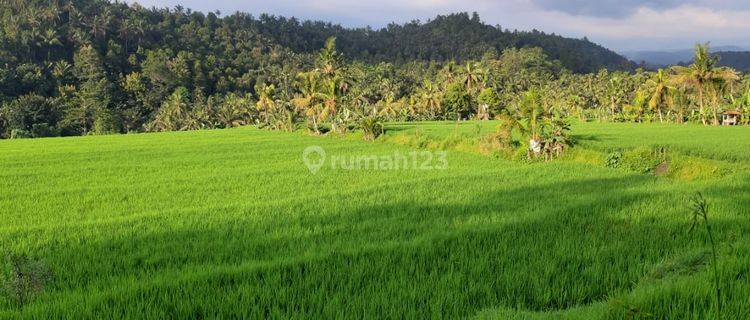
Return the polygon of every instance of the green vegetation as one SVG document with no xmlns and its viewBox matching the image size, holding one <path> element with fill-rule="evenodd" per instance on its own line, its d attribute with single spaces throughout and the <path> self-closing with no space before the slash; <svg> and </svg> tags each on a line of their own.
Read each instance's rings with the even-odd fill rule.
<svg viewBox="0 0 750 320">
<path fill-rule="evenodd" d="M 680 125 L 653 123 L 646 124 L 630 123 L 577 122 L 573 121 L 571 131 L 577 148 L 588 149 L 605 153 L 635 149 L 639 147 L 663 148 L 683 154 L 706 159 L 723 161 L 740 164 L 750 162 L 750 155 L 746 151 L 750 146 L 750 134 L 745 127 L 708 127 L 695 124 Z M 447 125 L 443 122 L 396 123 L 389 126 L 390 135 L 424 136 L 434 139 L 459 138 L 475 140 L 483 135 L 495 131 L 502 121 L 483 121 L 479 122 L 464 122 Z"/>
<path fill-rule="evenodd" d="M 750 154 L 743 151 L 750 147 L 750 135 L 746 128 L 736 127 L 706 127 L 698 125 L 684 125 L 678 126 L 658 123 L 648 124 L 617 123 L 613 124 L 593 123 L 575 123 L 573 130 L 578 146 L 603 151 L 617 149 L 632 149 L 639 146 L 664 147 L 685 154 L 710 159 L 737 162 L 745 162 L 750 161 Z"/>
<path fill-rule="evenodd" d="M 750 122 L 750 77 L 718 65 L 717 58 L 709 54 L 708 45 L 698 45 L 694 64 L 653 72 L 634 70 L 625 59 L 586 40 L 574 40 L 536 32 L 509 32 L 482 23 L 478 16 L 464 13 L 438 17 L 428 22 L 389 26 L 381 30 L 347 29 L 334 25 L 261 15 L 258 19 L 242 12 L 223 17 L 183 9 L 146 9 L 140 6 L 91 0 L 36 1 L 9 1 L 0 11 L 0 138 L 19 138 L 228 128 L 251 124 L 289 132 L 304 126 L 315 133 L 347 133 L 369 115 L 389 121 L 492 119 L 523 110 L 528 95 L 534 95 L 534 107 L 557 119 L 573 118 L 614 122 L 695 122 L 718 125 L 722 111 L 738 113 L 740 124 Z"/>
<path fill-rule="evenodd" d="M 750 71 L 750 52 L 746 51 L 720 51 L 715 54 L 720 57 L 719 61 L 719 65 L 729 67 L 746 72 Z"/>
<path fill-rule="evenodd" d="M 385 136 L 375 142 L 246 128 L 148 134 L 0 141 L 0 247 L 11 254 L 23 254 L 52 270 L 51 282 L 21 307 L 10 299 L 0 298 L 0 317 L 180 317 L 377 317 L 596 318 L 714 318 L 717 310 L 714 275 L 721 284 L 720 306 L 724 319 L 750 318 L 748 263 L 750 259 L 747 170 L 735 170 L 730 175 L 690 181 L 675 180 L 563 159 L 547 163 L 525 164 L 456 150 L 494 131 L 490 122 L 388 124 Z M 414 148 L 387 142 L 402 137 L 442 135 L 449 153 L 447 170 L 352 171 L 323 168 L 313 176 L 300 160 L 303 148 L 320 144 L 329 155 L 381 155 L 410 152 Z M 714 264 L 704 233 L 687 233 L 692 221 L 688 197 L 700 190 L 711 207 L 711 227 L 718 254 Z M 592 146 L 598 144 L 596 130 L 615 129 L 612 147 L 651 143 L 633 130 L 617 130 L 616 124 L 574 124 L 575 135 L 588 137 Z M 702 135 L 704 143 L 680 144 L 690 154 L 721 154 L 702 151 L 720 142 L 710 140 L 710 136 L 741 140 L 747 133 L 730 128 L 699 127 L 706 132 L 721 131 L 723 135 Z M 677 137 L 677 144 L 687 140 L 679 134 L 684 127 L 642 124 L 639 128 L 664 132 L 659 138 Z M 740 156 L 731 159 L 738 167 L 749 161 Z"/>
<path fill-rule="evenodd" d="M 156 9 L 100 0 L 54 1 L 7 1 L 0 9 L 0 139 L 0 178 L 0 318 L 422 318 L 750 319 L 750 212 L 750 135 L 746 127 L 718 127 L 725 119 L 750 125 L 750 76 L 720 66 L 706 45 L 697 45 L 693 64 L 650 72 L 637 69 L 617 55 L 590 42 L 534 32 L 512 32 L 483 24 L 477 15 L 457 14 L 372 31 L 270 16 L 204 14 L 182 8 Z M 449 163 L 392 170 L 347 166 L 306 166 L 327 156 L 339 159 L 420 156 Z M 705 223 L 707 234 L 686 232 L 700 218 Z"/>
<path fill-rule="evenodd" d="M 3 295 L 11 302 L 22 308 L 33 299 L 34 295 L 40 293 L 44 288 L 47 283 L 51 281 L 52 275 L 48 267 L 41 262 L 32 260 L 23 254 L 7 254 L 4 261 L 0 283 Z"/>
<path fill-rule="evenodd" d="M 721 293 L 721 283 L 719 277 L 717 265 L 718 264 L 717 257 L 717 248 L 711 226 L 709 222 L 708 213 L 709 211 L 707 202 L 701 193 L 697 193 L 691 201 L 692 201 L 693 224 L 690 229 L 692 231 L 700 222 L 701 219 L 705 226 L 712 252 L 712 259 L 711 263 L 713 268 L 714 280 L 714 285 L 716 293 L 716 318 L 721 320 L 722 316 L 721 306 L 722 304 Z"/>
</svg>

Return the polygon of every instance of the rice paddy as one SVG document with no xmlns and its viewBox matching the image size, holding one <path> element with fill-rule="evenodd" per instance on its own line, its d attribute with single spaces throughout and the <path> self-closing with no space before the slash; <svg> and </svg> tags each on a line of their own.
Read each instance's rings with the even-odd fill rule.
<svg viewBox="0 0 750 320">
<path fill-rule="evenodd" d="M 711 221 L 717 241 L 723 319 L 750 319 L 750 173 L 745 168 L 749 161 L 750 133 L 746 128 L 706 128 L 659 125 L 586 123 L 573 126 L 581 148 L 602 151 L 646 145 L 667 145 L 687 155 L 729 163 L 739 169 L 712 179 L 683 181 L 572 161 L 525 164 L 447 148 L 447 169 L 376 170 L 323 167 L 313 175 L 302 160 L 305 147 L 320 146 L 328 157 L 384 156 L 413 153 L 414 147 L 395 143 L 266 131 L 253 128 L 151 134 L 0 141 L 0 247 L 4 253 L 23 253 L 41 262 L 53 272 L 52 280 L 23 307 L 5 296 L 0 299 L 0 318 L 455 318 L 624 319 L 631 318 L 714 319 L 716 310 L 707 236 L 700 228 L 690 232 L 689 197 L 697 191 L 704 193 L 710 205 Z M 467 139 L 492 130 L 492 123 L 389 125 L 390 135 L 422 133 L 438 136 L 458 134 Z"/>
</svg>

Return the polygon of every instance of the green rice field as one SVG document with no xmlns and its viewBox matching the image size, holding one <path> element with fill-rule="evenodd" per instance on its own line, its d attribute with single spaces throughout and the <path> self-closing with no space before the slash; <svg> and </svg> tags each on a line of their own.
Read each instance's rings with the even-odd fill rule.
<svg viewBox="0 0 750 320">
<path fill-rule="evenodd" d="M 430 150 L 392 142 L 397 135 L 459 136 L 470 140 L 492 131 L 496 123 L 441 123 L 391 124 L 386 137 L 377 141 L 269 131 L 252 128 L 147 134 L 0 141 L 0 248 L 4 254 L 25 254 L 52 270 L 50 282 L 22 307 L 6 296 L 0 297 L 0 318 L 66 318 L 70 319 L 139 318 L 202 319 L 206 318 L 313 319 L 353 318 L 622 319 L 715 319 L 717 308 L 708 237 L 702 226 L 692 231 L 688 198 L 701 191 L 709 202 L 710 220 L 717 245 L 722 319 L 750 319 L 750 137 L 749 128 L 711 128 L 671 125 L 579 123 L 572 127 L 580 148 L 596 153 L 642 146 L 664 146 L 699 160 L 720 162 L 730 170 L 725 175 L 695 180 L 673 179 L 565 159 L 544 163 L 522 163 L 446 147 L 447 168 L 384 169 L 323 167 L 312 175 L 301 157 L 308 146 L 320 146 L 329 157 L 420 155 Z"/>
<path fill-rule="evenodd" d="M 685 124 L 681 125 L 652 123 L 647 124 L 637 123 L 617 123 L 575 122 L 572 127 L 573 136 L 579 146 L 595 150 L 605 151 L 609 150 L 633 148 L 640 146 L 654 146 L 667 147 L 685 154 L 710 159 L 745 163 L 750 162 L 750 130 L 741 126 L 717 127 L 708 127 L 697 124 Z M 411 134 L 416 133 L 436 137 L 449 137 L 454 136 L 475 138 L 495 131 L 500 121 L 465 121 L 460 123 L 426 122 L 411 122 L 394 124 L 391 133 L 395 134 L 405 132 Z"/>
</svg>

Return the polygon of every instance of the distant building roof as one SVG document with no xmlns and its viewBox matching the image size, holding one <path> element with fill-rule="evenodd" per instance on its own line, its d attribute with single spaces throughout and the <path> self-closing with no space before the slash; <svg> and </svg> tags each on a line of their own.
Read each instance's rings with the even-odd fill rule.
<svg viewBox="0 0 750 320">
<path fill-rule="evenodd" d="M 727 110 L 722 113 L 723 115 L 740 116 L 742 115 L 739 111 L 735 110 Z"/>
</svg>

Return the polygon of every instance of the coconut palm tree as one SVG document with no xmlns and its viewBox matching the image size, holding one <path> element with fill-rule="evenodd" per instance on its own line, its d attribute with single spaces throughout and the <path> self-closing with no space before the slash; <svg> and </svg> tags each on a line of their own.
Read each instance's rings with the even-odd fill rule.
<svg viewBox="0 0 750 320">
<path fill-rule="evenodd" d="M 443 82 L 447 84 L 449 84 L 453 82 L 456 78 L 457 70 L 458 69 L 456 65 L 455 61 L 450 61 L 441 69 L 440 73 L 440 76 Z"/>
<path fill-rule="evenodd" d="M 678 123 L 683 123 L 685 116 L 685 112 L 689 105 L 689 102 L 684 88 L 678 87 L 669 87 L 669 93 L 666 97 L 665 104 L 667 108 L 666 119 L 674 119 Z"/>
<path fill-rule="evenodd" d="M 747 87 L 744 92 L 739 98 L 734 100 L 733 105 L 736 109 L 742 113 L 743 115 L 740 122 L 744 125 L 750 124 L 750 87 Z"/>
<path fill-rule="evenodd" d="M 442 93 L 437 86 L 428 80 L 425 80 L 419 92 L 419 101 L 420 111 L 426 113 L 431 119 L 435 119 L 442 111 Z"/>
<path fill-rule="evenodd" d="M 338 111 L 339 105 L 339 91 L 341 87 L 341 77 L 334 77 L 324 83 L 321 91 L 317 94 L 317 98 L 321 101 L 322 105 L 322 110 L 320 110 L 319 116 L 320 120 L 325 120 L 331 117 L 335 116 Z"/>
<path fill-rule="evenodd" d="M 380 106 L 378 115 L 383 118 L 391 121 L 396 120 L 398 116 L 401 112 L 404 107 L 403 105 L 403 101 L 395 99 L 393 94 L 388 94 L 384 99 L 379 102 Z"/>
<path fill-rule="evenodd" d="M 544 110 L 541 101 L 541 97 L 538 91 L 532 90 L 523 94 L 516 108 L 518 114 L 518 118 L 520 118 L 524 129 L 524 133 L 529 136 L 532 141 L 541 141 L 542 127 L 542 122 L 544 114 Z"/>
<path fill-rule="evenodd" d="M 258 112 L 262 113 L 264 117 L 264 121 L 265 125 L 270 125 L 270 113 L 276 110 L 277 103 L 274 99 L 275 93 L 275 87 L 272 83 L 271 85 L 265 85 L 261 88 L 256 105 Z"/>
<path fill-rule="evenodd" d="M 319 70 L 325 77 L 330 79 L 334 77 L 340 73 L 340 69 L 343 63 L 343 58 L 341 54 L 336 50 L 336 37 L 331 37 L 326 40 L 325 46 L 318 55 Z"/>
<path fill-rule="evenodd" d="M 715 63 L 715 59 L 709 54 L 707 45 L 702 45 L 698 44 L 695 48 L 695 54 L 693 63 L 689 66 L 677 66 L 673 67 L 673 71 L 675 74 L 672 79 L 676 83 L 683 84 L 693 88 L 697 93 L 697 97 L 701 121 L 705 125 L 707 124 L 705 114 L 705 108 L 704 91 L 706 82 L 708 82 L 709 74 Z"/>
<path fill-rule="evenodd" d="M 150 131 L 162 131 L 183 130 L 190 111 L 187 88 L 180 87 L 173 92 L 162 105 L 157 112 L 153 121 L 150 126 Z"/>
<path fill-rule="evenodd" d="M 59 60 L 53 64 L 52 74 L 57 80 L 59 84 L 64 83 L 67 78 L 71 74 L 73 67 L 71 64 L 64 60 Z"/>
<path fill-rule="evenodd" d="M 485 76 L 485 72 L 478 63 L 474 62 L 467 62 L 465 67 L 463 71 L 463 76 L 462 80 L 466 87 L 469 94 L 473 93 L 476 88 L 481 89 Z"/>
<path fill-rule="evenodd" d="M 601 104 L 601 108 L 608 104 L 609 109 L 607 111 L 609 120 L 615 120 L 622 110 L 621 106 L 627 101 L 627 93 L 624 84 L 624 76 L 620 74 L 613 74 L 607 83 L 603 97 L 607 101 Z"/>
<path fill-rule="evenodd" d="M 651 111 L 656 111 L 658 114 L 660 122 L 664 122 L 663 109 L 667 103 L 672 88 L 668 84 L 668 76 L 663 69 L 659 69 L 653 77 L 647 81 L 645 85 L 650 91 L 650 97 L 648 100 L 648 106 Z"/>
<path fill-rule="evenodd" d="M 112 15 L 109 10 L 105 10 L 92 18 L 88 24 L 89 27 L 94 37 L 98 39 L 106 38 L 112 19 Z"/>
<path fill-rule="evenodd" d="M 118 31 L 121 38 L 125 40 L 125 54 L 129 53 L 129 46 L 133 38 L 138 38 L 143 35 L 144 29 L 143 22 L 134 18 L 126 18 L 122 23 Z"/>
<path fill-rule="evenodd" d="M 635 94 L 631 103 L 624 106 L 623 110 L 626 114 L 626 116 L 629 116 L 631 121 L 642 122 L 644 113 L 645 106 L 650 105 L 650 100 L 647 94 L 642 90 L 638 90 Z"/>
<path fill-rule="evenodd" d="M 737 72 L 729 68 L 716 68 L 712 73 L 712 78 L 708 85 L 708 91 L 711 103 L 711 114 L 714 125 L 719 125 L 719 109 L 722 99 L 725 95 L 729 95 L 731 97 L 730 91 L 735 81 L 740 80 Z"/>
<path fill-rule="evenodd" d="M 701 121 L 704 125 L 708 124 L 707 120 L 706 103 L 705 98 L 707 90 L 712 86 L 716 89 L 720 89 L 722 83 L 729 83 L 739 79 L 737 72 L 729 68 L 716 68 L 717 58 L 711 55 L 709 51 L 709 46 L 707 43 L 703 45 L 696 45 L 694 61 L 689 67 L 677 66 L 673 67 L 674 74 L 673 78 L 676 83 L 684 84 L 693 88 L 697 93 L 697 97 Z M 718 124 L 718 98 L 712 104 L 714 124 Z M 718 94 L 717 92 L 712 92 Z"/>
<path fill-rule="evenodd" d="M 316 135 L 320 133 L 319 126 L 319 115 L 322 109 L 322 105 L 318 98 L 320 94 L 321 86 L 320 78 L 318 72 L 310 71 L 312 72 L 298 73 L 296 83 L 299 93 L 296 97 L 291 100 L 292 105 L 299 111 L 303 112 L 312 122 L 313 131 Z"/>
<path fill-rule="evenodd" d="M 57 32 L 53 29 L 49 28 L 42 34 L 40 36 L 40 44 L 47 48 L 47 61 L 50 61 L 51 54 L 53 47 L 62 45 L 62 42 L 58 38 Z"/>
<path fill-rule="evenodd" d="M 224 100 L 224 102 L 217 108 L 216 115 L 217 120 L 221 126 L 225 128 L 241 126 L 249 124 L 251 122 L 252 114 L 251 96 L 239 96 L 234 93 L 229 93 Z"/>
</svg>

